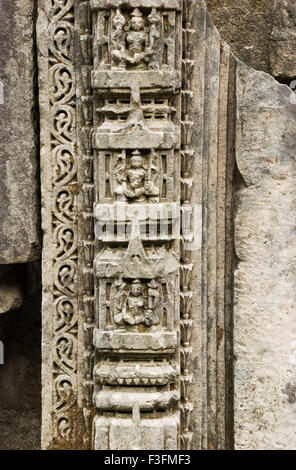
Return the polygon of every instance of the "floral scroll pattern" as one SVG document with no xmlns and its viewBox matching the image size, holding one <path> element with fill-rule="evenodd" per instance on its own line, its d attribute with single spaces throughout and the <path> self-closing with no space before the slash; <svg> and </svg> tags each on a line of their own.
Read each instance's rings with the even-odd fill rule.
<svg viewBox="0 0 296 470">
<path fill-rule="evenodd" d="M 50 99 L 52 180 L 53 190 L 52 217 L 52 233 L 54 250 L 53 269 L 53 338 L 53 423 L 54 437 L 56 444 L 60 442 L 67 443 L 70 448 L 75 438 L 75 424 L 73 418 L 73 412 L 77 403 L 77 335 L 78 325 L 77 272 L 78 257 L 77 246 L 77 158 L 75 152 L 75 122 L 76 118 L 75 91 L 75 80 L 72 55 L 73 51 L 74 23 L 74 0 L 51 0 L 49 60 Z"/>
</svg>

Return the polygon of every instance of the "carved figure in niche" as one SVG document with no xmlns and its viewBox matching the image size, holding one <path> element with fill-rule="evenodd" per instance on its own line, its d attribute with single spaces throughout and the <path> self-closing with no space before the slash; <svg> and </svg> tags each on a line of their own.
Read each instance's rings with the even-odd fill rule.
<svg viewBox="0 0 296 470">
<path fill-rule="evenodd" d="M 120 65 L 122 62 L 122 55 L 124 51 L 124 27 L 126 23 L 125 17 L 121 13 L 120 9 L 117 7 L 116 14 L 112 21 L 113 28 L 111 36 L 112 44 L 112 57 L 113 61 L 116 65 Z"/>
<path fill-rule="evenodd" d="M 119 326 L 145 324 L 147 326 L 154 326 L 159 324 L 161 320 L 162 302 L 159 285 L 154 279 L 145 285 L 143 281 L 136 279 L 131 282 L 130 284 L 121 280 L 114 283 L 112 295 L 112 307 L 114 318 L 114 322 Z"/>
<path fill-rule="evenodd" d="M 148 16 L 148 20 L 150 24 L 149 41 L 149 45 L 146 51 L 146 56 L 149 60 L 149 69 L 156 69 L 160 67 L 159 59 L 160 47 L 159 41 L 160 37 L 160 28 L 161 18 L 157 13 L 156 8 L 153 8 L 150 15 Z"/>
<path fill-rule="evenodd" d="M 160 44 L 157 43 L 160 38 L 161 18 L 154 7 L 148 17 L 149 28 L 145 26 L 145 19 L 139 8 L 135 8 L 132 12 L 127 27 L 125 18 L 118 7 L 115 15 L 112 20 L 112 32 L 111 36 L 112 42 L 112 56 L 113 64 L 121 67 L 126 65 L 132 67 L 141 68 L 145 68 L 146 64 L 152 69 L 157 69 L 160 65 L 156 57 L 160 55 Z"/>
<path fill-rule="evenodd" d="M 159 304 L 160 298 L 160 294 L 158 285 L 156 281 L 152 280 L 148 285 L 148 308 L 145 315 L 146 323 L 148 325 L 153 325 L 158 324 L 159 320 L 157 313 L 156 315 L 156 310 Z"/>
<path fill-rule="evenodd" d="M 125 62 L 129 65 L 138 65 L 142 62 L 146 55 L 145 51 L 147 43 L 147 37 L 144 26 L 145 26 L 143 16 L 140 10 L 137 8 L 133 10 L 129 24 L 129 30 L 126 37 L 127 49 L 128 53 L 124 57 Z"/>
<path fill-rule="evenodd" d="M 122 163 L 122 157 L 119 161 L 119 165 L 115 168 L 116 174 L 116 180 L 119 184 L 115 189 L 115 193 L 118 198 L 124 200 L 130 199 L 134 202 L 143 202 L 152 197 L 154 202 L 158 201 L 159 193 L 159 189 L 152 181 L 152 172 L 157 173 L 157 169 L 151 162 L 148 168 L 145 167 L 142 155 L 137 149 L 132 152 L 129 169 L 128 167 Z"/>
</svg>

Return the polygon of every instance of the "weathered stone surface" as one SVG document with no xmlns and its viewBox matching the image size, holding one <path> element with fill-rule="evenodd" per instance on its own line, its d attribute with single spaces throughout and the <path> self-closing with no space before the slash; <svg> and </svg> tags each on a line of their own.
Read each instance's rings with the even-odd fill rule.
<svg viewBox="0 0 296 470">
<path fill-rule="evenodd" d="M 193 374 L 190 390 L 193 406 L 191 419 L 192 449 L 224 449 L 232 446 L 231 387 L 231 373 L 230 369 L 231 357 L 231 289 L 230 291 L 232 258 L 231 245 L 231 189 L 233 158 L 232 137 L 235 72 L 235 61 L 228 46 L 223 42 L 209 15 L 204 2 L 197 2 L 193 17 L 193 27 L 196 32 L 189 35 L 186 44 L 191 58 L 195 64 L 189 89 L 193 91 L 187 119 L 193 125 L 191 145 L 195 152 L 192 166 L 189 174 L 194 177 L 191 199 L 195 208 L 195 236 L 198 240 L 200 231 L 201 245 L 196 244 L 188 256 L 193 266 L 193 275 L 190 284 L 193 292 L 192 299 L 192 317 L 191 344 L 192 350 L 188 358 L 188 368 Z M 198 207 L 203 208 L 199 216 Z"/>
<path fill-rule="evenodd" d="M 296 108 L 290 104 L 291 92 L 289 88 L 279 84 L 271 77 L 239 63 L 237 78 L 237 130 L 236 153 L 240 185 L 236 195 L 237 212 L 235 222 L 235 248 L 239 263 L 235 275 L 234 340 L 234 367 L 235 411 L 234 428 L 236 449 L 296 449 L 296 409 L 295 405 L 296 365 L 295 355 L 296 335 L 295 313 L 296 299 L 295 281 L 296 277 L 295 249 L 296 243 L 295 227 L 296 205 L 295 191 L 296 177 L 295 147 L 296 137 Z"/>
<path fill-rule="evenodd" d="M 23 272 L 24 270 L 22 265 L 0 265 L 0 313 L 4 313 L 18 308 L 21 306 L 23 298 L 23 290 L 22 286 Z"/>
<path fill-rule="evenodd" d="M 270 58 L 271 74 L 281 79 L 285 79 L 289 78 L 296 79 L 295 47 L 296 37 L 296 5 L 294 0 L 275 0 L 275 6 L 277 14 L 277 20 L 274 25 L 271 35 L 270 52 Z"/>
<path fill-rule="evenodd" d="M 23 295 L 21 286 L 17 284 L 13 284 L 1 283 L 0 286 L 0 313 L 4 313 L 18 308 L 22 305 Z"/>
<path fill-rule="evenodd" d="M 180 228 L 176 231 L 173 225 L 180 221 L 181 194 L 181 143 L 187 150 L 190 146 L 190 130 L 181 136 L 181 103 L 186 110 L 191 100 L 182 103 L 181 85 L 182 55 L 181 46 L 182 30 L 181 1 L 118 0 L 103 2 L 75 2 L 75 8 L 57 1 L 57 9 L 51 8 L 47 1 L 40 1 L 38 26 L 40 70 L 41 158 L 44 239 L 43 370 L 44 392 L 43 446 L 47 448 L 71 446 L 111 451 L 124 443 L 115 443 L 127 429 L 142 436 L 138 449 L 153 449 L 153 435 L 148 431 L 160 425 L 156 448 L 179 448 L 181 444 L 187 449 L 192 444 L 188 426 L 191 403 L 184 385 L 181 398 L 180 375 L 188 376 L 186 330 L 180 342 L 180 291 L 179 272 L 181 240 Z M 136 388 L 129 377 L 125 384 L 111 382 L 102 389 L 93 373 L 101 365 L 117 362 L 122 374 L 128 361 L 135 364 Z M 106 439 L 96 424 L 100 417 L 105 419 L 105 411 L 127 414 L 120 419 L 110 416 Z M 183 309 L 185 331 L 190 314 L 190 264 Z M 171 365 L 175 371 L 166 385 L 159 378 L 159 365 L 164 368 Z M 141 379 L 140 365 L 152 366 L 152 379 Z M 190 215 L 183 224 L 184 232 L 190 241 Z M 187 11 L 185 35 L 190 35 L 191 12 Z M 67 48 L 60 39 L 62 27 L 70 39 Z M 190 63 L 182 80 L 188 88 Z M 77 423 L 76 412 L 84 421 L 84 426 Z M 75 33 L 77 40 L 74 48 L 69 47 Z M 193 186 L 189 174 L 184 186 Z M 183 157 L 185 161 L 192 158 L 189 152 Z M 184 359 L 180 367 L 180 348 Z"/>
<path fill-rule="evenodd" d="M 1 433 L 0 450 L 40 450 L 40 416 L 38 410 L 31 410 L 9 409 L 0 411 L 0 427 Z"/>
<path fill-rule="evenodd" d="M 295 61 L 295 35 L 296 11 L 295 0 L 242 0 L 235 2 L 231 0 L 206 0 L 207 6 L 218 29 L 223 39 L 227 41 L 238 58 L 257 69 L 270 73 L 274 76 L 282 79 L 295 78 L 296 74 Z"/>
<path fill-rule="evenodd" d="M 294 441 L 292 403 L 295 399 L 295 380 L 293 366 L 294 333 L 290 315 L 294 301 L 292 252 L 294 166 L 295 118 L 288 88 L 238 62 L 221 38 L 202 1 L 185 1 L 182 20 L 178 11 L 147 10 L 148 0 L 93 2 L 57 2 L 53 9 L 46 0 L 40 0 L 38 31 L 40 78 L 41 158 L 44 241 L 43 274 L 43 448 L 132 449 L 222 449 L 232 447 L 234 429 L 236 448 L 291 448 Z M 236 254 L 234 335 L 236 364 L 233 377 L 233 192 L 236 204 L 235 235 Z M 183 221 L 179 230 L 163 234 L 161 210 L 170 206 L 170 222 Z M 232 412 L 233 398 L 232 379 L 234 379 L 235 406 L 234 427 Z M 147 213 L 157 231 L 150 236 Z M 165 378 L 163 371 L 168 364 L 173 372 Z M 172 215 L 174 205 L 179 207 L 180 217 Z M 181 24 L 184 48 L 181 52 Z"/>
<path fill-rule="evenodd" d="M 275 0 L 242 0 L 238 1 L 228 0 L 206 0 L 207 6 L 215 24 L 224 40 L 228 43 L 238 58 L 255 68 L 270 72 L 270 62 L 269 57 L 270 37 L 273 27 L 277 21 L 277 15 L 274 11 L 274 6 Z"/>
<path fill-rule="evenodd" d="M 0 38 L 0 49 L 1 65 L 0 78 L 3 88 L 3 95 L 0 99 L 0 138 L 1 142 L 0 157 L 0 201 L 0 264 L 24 263 L 36 258 L 39 252 L 38 229 L 38 199 L 37 194 L 38 180 L 37 167 L 35 114 L 36 98 L 34 94 L 34 36 L 33 32 L 34 4 L 33 0 L 0 0 L 1 27 Z"/>
</svg>

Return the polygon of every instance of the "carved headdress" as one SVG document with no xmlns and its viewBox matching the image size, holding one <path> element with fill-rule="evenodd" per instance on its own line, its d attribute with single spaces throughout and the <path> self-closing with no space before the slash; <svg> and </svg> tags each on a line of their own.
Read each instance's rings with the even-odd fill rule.
<svg viewBox="0 0 296 470">
<path fill-rule="evenodd" d="M 136 8 L 132 11 L 131 16 L 136 17 L 142 17 L 143 15 L 139 8 Z"/>
</svg>

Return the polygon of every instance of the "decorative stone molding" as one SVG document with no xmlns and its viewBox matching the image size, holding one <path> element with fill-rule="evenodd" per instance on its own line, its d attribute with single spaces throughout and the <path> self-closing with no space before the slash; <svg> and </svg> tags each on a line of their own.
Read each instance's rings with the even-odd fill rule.
<svg viewBox="0 0 296 470">
<path fill-rule="evenodd" d="M 225 225 L 231 209 L 232 148 L 227 126 L 232 107 L 228 107 L 235 70 L 229 49 L 223 45 L 220 53 L 220 38 L 210 21 L 203 3 L 195 0 L 53 1 L 40 0 L 38 28 L 40 77 L 41 141 L 44 245 L 43 260 L 43 447 L 61 449 L 176 449 L 225 448 L 228 423 L 226 404 L 228 359 L 232 347 L 224 328 L 230 320 L 231 300 L 223 282 L 229 282 L 231 258 L 225 244 L 232 235 Z"/>
<path fill-rule="evenodd" d="M 116 383 L 102 382 L 95 372 L 94 405 L 97 409 L 94 421 L 94 449 L 179 449 L 179 325 L 178 271 L 179 233 L 162 225 L 166 219 L 171 229 L 179 222 L 179 194 L 176 190 L 179 180 L 175 161 L 179 162 L 180 144 L 180 119 L 181 61 L 176 51 L 181 34 L 181 2 L 157 4 L 142 2 L 127 3 L 117 2 L 92 2 L 94 66 L 91 76 L 95 119 L 93 133 L 95 197 L 94 212 L 96 230 L 95 259 L 95 273 L 96 312 L 94 333 L 95 359 L 95 371 L 110 367 L 111 377 L 118 376 Z M 164 380 L 162 376 L 167 369 L 173 371 Z"/>
<path fill-rule="evenodd" d="M 81 327 L 79 320 L 79 287 L 78 274 L 79 268 L 78 253 L 80 241 L 78 221 L 78 196 L 81 184 L 78 178 L 78 163 L 76 128 L 76 114 L 77 102 L 74 63 L 74 0 L 63 2 L 40 2 L 38 26 L 39 30 L 39 48 L 41 129 L 41 165 L 42 181 L 44 246 L 43 259 L 43 309 L 44 314 L 43 319 L 43 357 L 49 362 L 43 369 L 43 447 L 70 448 L 81 447 L 79 411 L 78 403 L 79 395 L 79 346 Z"/>
</svg>

